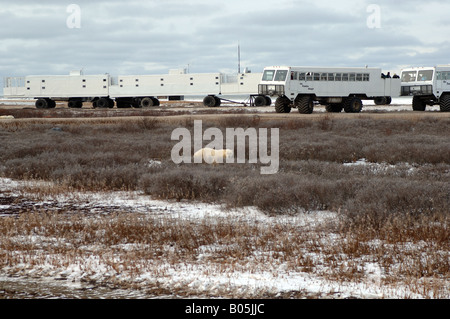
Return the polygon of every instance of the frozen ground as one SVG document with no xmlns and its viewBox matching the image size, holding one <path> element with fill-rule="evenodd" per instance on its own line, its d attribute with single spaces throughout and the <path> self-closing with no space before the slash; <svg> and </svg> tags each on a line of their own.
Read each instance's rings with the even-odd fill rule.
<svg viewBox="0 0 450 319">
<path fill-rule="evenodd" d="M 161 287 L 185 289 L 199 292 L 198 297 L 209 296 L 208 292 L 216 292 L 225 289 L 232 290 L 244 295 L 267 292 L 272 296 L 286 297 L 301 292 L 301 296 L 315 298 L 421 298 L 428 297 L 408 290 L 408 288 L 397 284 L 394 288 L 382 285 L 383 271 L 379 264 L 367 262 L 360 266 L 364 274 L 361 279 L 354 282 L 335 282 L 310 273 L 289 270 L 283 265 L 276 266 L 254 265 L 233 270 L 227 269 L 217 270 L 217 266 L 212 263 L 188 263 L 158 265 L 166 270 L 163 275 L 155 279 L 152 273 L 141 273 L 137 275 L 122 273 L 119 280 L 132 281 L 138 286 L 143 287 L 156 281 Z M 181 219 L 196 223 L 204 223 L 213 220 L 227 220 L 231 223 L 253 223 L 267 227 L 274 227 L 278 225 L 295 224 L 306 229 L 312 229 L 337 217 L 335 212 L 321 211 L 290 217 L 268 217 L 252 207 L 227 212 L 217 205 L 160 201 L 132 192 L 98 193 L 73 193 L 67 196 L 58 195 L 33 201 L 33 194 L 27 194 L 26 190 L 36 186 L 46 186 L 33 183 L 0 178 L 0 198 L 19 196 L 30 198 L 31 203 L 45 209 L 56 209 L 68 206 L 89 214 L 97 214 L 119 210 L 125 210 L 143 214 L 149 214 L 169 220 Z M 130 289 L 120 290 L 111 290 L 93 283 L 110 277 L 109 271 L 102 261 L 94 257 L 84 261 L 91 269 L 89 274 L 85 273 L 86 265 L 74 263 L 63 269 L 56 269 L 50 265 L 37 267 L 27 264 L 18 265 L 14 270 L 6 268 L 0 269 L 0 296 L 26 298 L 33 296 L 48 298 L 58 297 L 81 298 L 172 298 L 178 296 L 170 295 L 148 296 L 141 290 Z M 0 215 L 11 216 L 17 209 L 16 203 L 6 203 L 0 205 Z M 37 236 L 26 239 L 33 242 L 45 240 Z M 208 252 L 212 247 L 204 247 L 206 261 Z M 335 239 L 331 233 L 325 240 L 333 241 Z M 366 165 L 365 161 L 361 160 L 356 165 Z M 314 259 L 320 259 L 320 255 L 315 255 Z M 95 251 L 95 247 L 90 247 L 89 250 Z M 8 295 L 12 290 L 16 294 Z M 198 259 L 202 259 L 201 253 Z M 83 280 L 89 277 L 89 281 Z"/>
</svg>

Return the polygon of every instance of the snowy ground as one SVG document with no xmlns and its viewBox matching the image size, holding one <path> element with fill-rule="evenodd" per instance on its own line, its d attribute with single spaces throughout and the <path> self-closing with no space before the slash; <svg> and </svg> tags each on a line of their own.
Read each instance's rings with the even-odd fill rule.
<svg viewBox="0 0 450 319">
<path fill-rule="evenodd" d="M 348 283 L 331 281 L 311 273 L 288 270 L 282 264 L 275 267 L 262 265 L 236 269 L 232 271 L 227 269 L 219 271 L 213 263 L 186 263 L 175 265 L 158 265 L 165 268 L 164 275 L 157 279 L 161 287 L 181 288 L 186 287 L 193 291 L 199 291 L 199 297 L 227 289 L 240 292 L 244 295 L 256 292 L 268 292 L 272 296 L 288 297 L 291 292 L 302 292 L 302 296 L 322 298 L 424 298 L 425 296 L 409 291 L 407 287 L 397 286 L 390 288 L 382 284 L 383 269 L 375 263 L 366 262 L 362 267 L 364 273 L 363 280 Z M 97 214 L 108 210 L 112 207 L 144 214 L 149 214 L 169 220 L 182 219 L 197 223 L 203 223 L 215 220 L 227 220 L 233 223 L 253 223 L 270 227 L 277 225 L 295 224 L 309 230 L 335 218 L 336 212 L 321 211 L 290 217 L 268 217 L 252 207 L 231 211 L 224 211 L 221 206 L 198 203 L 172 202 L 154 200 L 138 193 L 128 192 L 117 192 L 113 193 L 73 193 L 67 196 L 49 196 L 34 203 L 43 207 L 62 207 L 69 205 L 88 213 Z M 10 277 L 12 269 L 0 269 L 0 293 L 8 291 L 7 287 L 20 285 L 30 287 L 38 286 L 47 291 L 36 295 L 48 297 L 114 298 L 118 297 L 135 298 L 145 298 L 149 296 L 137 290 L 119 290 L 109 291 L 105 288 L 91 287 L 82 279 L 87 277 L 83 270 L 85 265 L 74 263 L 63 269 L 55 269 L 49 265 L 36 267 L 26 264 L 15 267 L 14 277 Z M 9 196 L 23 196 L 32 198 L 33 194 L 27 194 L 24 188 L 35 187 L 35 183 L 16 181 L 0 178 L 0 197 Z M 90 279 L 99 280 L 110 277 L 109 270 L 98 258 L 83 261 L 90 266 L 91 271 L 89 275 Z M 135 277 L 130 274 L 122 273 L 122 280 L 133 280 L 137 285 L 144 286 L 155 281 L 153 274 L 144 272 Z M 11 216 L 16 208 L 13 204 L 0 205 L 0 216 Z M 37 236 L 27 239 L 36 242 L 44 239 Z M 206 259 L 209 251 L 214 248 L 204 246 Z M 322 239 L 331 241 L 335 239 L 331 233 L 328 238 Z M 362 160 L 355 165 L 365 165 L 366 161 Z"/>
<path fill-rule="evenodd" d="M 249 264 L 248 268 L 217 270 L 215 263 L 187 263 L 160 265 L 165 271 L 157 280 L 161 287 L 186 289 L 199 292 L 198 297 L 203 297 L 226 290 L 232 290 L 243 296 L 267 292 L 271 296 L 287 297 L 296 296 L 315 298 L 419 298 L 434 297 L 402 285 L 388 286 L 383 284 L 384 270 L 377 263 L 365 262 L 360 264 L 360 270 L 363 274 L 359 279 L 351 282 L 333 281 L 311 272 L 292 271 L 282 264 L 275 266 Z M 68 195 L 50 195 L 45 198 L 28 190 L 38 187 L 52 187 L 47 183 L 26 182 L 0 178 L 0 217 L 13 216 L 16 211 L 24 205 L 39 206 L 46 210 L 56 210 L 66 207 L 92 215 L 124 210 L 167 220 L 185 220 L 195 223 L 206 223 L 216 220 L 225 220 L 235 224 L 249 223 L 270 227 L 288 225 L 297 225 L 309 231 L 337 218 L 337 212 L 320 211 L 294 216 L 270 217 L 263 214 L 253 207 L 230 211 L 224 210 L 221 206 L 200 203 L 174 202 L 154 200 L 141 194 L 132 192 L 98 193 L 72 193 Z M 10 269 L 6 268 L 0 269 L 0 297 L 12 291 L 11 297 L 19 297 L 28 298 L 34 296 L 42 297 L 97 298 L 146 298 L 150 296 L 142 290 L 130 289 L 109 289 L 89 282 L 104 281 L 111 277 L 110 270 L 97 258 L 93 257 L 82 262 L 75 262 L 63 269 L 47 265 L 37 267 L 25 263 Z M 378 106 L 370 101 L 364 101 L 364 112 L 392 112 L 411 111 L 411 98 L 394 98 L 391 106 Z M 140 287 L 155 283 L 154 272 L 144 272 L 137 275 L 123 273 L 118 280 L 131 282 Z M 389 170 L 389 165 L 369 163 L 362 159 L 354 163 L 349 163 L 344 165 L 370 165 L 373 170 Z M 33 106 L 34 102 L 14 102 L 0 99 L 0 105 Z M 219 247 L 202 247 L 204 254 L 200 248 L 199 260 L 208 259 L 208 254 Z M 11 203 L 1 198 L 21 196 L 30 200 Z M 52 240 L 37 236 L 25 239 L 33 243 Z M 251 108 L 257 112 L 273 112 L 273 107 Z M 324 242 L 337 240 L 332 233 L 322 238 Z M 312 253 L 312 258 L 317 261 L 322 258 L 319 253 Z M 439 106 L 427 107 L 427 111 L 439 111 Z M 317 106 L 314 112 L 325 112 L 325 107 Z M 177 297 L 172 295 L 151 296 L 149 297 L 168 298 Z M 136 249 L 131 245 L 123 244 L 123 249 Z M 224 107 L 241 107 L 233 104 L 223 104 Z M 89 274 L 84 270 L 88 263 L 90 270 Z M 450 287 L 446 296 L 450 298 Z M 96 247 L 88 247 L 94 252 Z"/>
</svg>

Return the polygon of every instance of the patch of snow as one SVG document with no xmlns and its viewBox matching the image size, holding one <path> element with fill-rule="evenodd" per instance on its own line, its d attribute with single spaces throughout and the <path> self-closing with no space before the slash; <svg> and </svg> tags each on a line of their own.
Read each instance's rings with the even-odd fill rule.
<svg viewBox="0 0 450 319">
<path fill-rule="evenodd" d="M 282 263 L 265 265 L 257 262 L 258 258 L 248 260 L 248 265 L 240 263 L 233 271 L 220 269 L 220 265 L 207 261 L 213 253 L 231 247 L 220 245 L 204 245 L 199 248 L 197 262 L 173 263 L 163 260 L 157 264 L 159 275 L 156 279 L 153 272 L 144 270 L 137 275 L 114 270 L 94 253 L 84 260 L 77 259 L 69 260 L 66 269 L 55 269 L 52 263 L 53 256 L 47 256 L 48 263 L 37 267 L 27 264 L 15 265 L 15 271 L 21 270 L 22 275 L 61 279 L 77 288 L 85 280 L 105 280 L 109 278 L 142 284 L 154 283 L 169 289 L 190 287 L 193 291 L 206 294 L 216 292 L 220 293 L 224 289 L 232 289 L 242 294 L 258 292 L 264 292 L 280 295 L 286 292 L 295 291 L 323 297 L 338 298 L 356 297 L 361 298 L 402 298 L 406 295 L 412 298 L 422 296 L 403 291 L 401 287 L 394 289 L 382 286 L 383 268 L 376 263 L 361 262 L 361 271 L 366 275 L 362 281 L 345 283 L 328 280 L 309 272 L 294 271 Z M 127 210 L 166 218 L 181 219 L 199 223 L 225 220 L 236 223 L 247 222 L 269 227 L 276 225 L 297 225 L 306 229 L 313 228 L 338 217 L 337 212 L 319 211 L 291 216 L 267 216 L 254 207 L 247 207 L 242 209 L 224 210 L 222 206 L 212 204 L 155 200 L 138 192 L 91 193 L 60 195 L 53 199 L 61 204 L 68 203 L 88 207 L 119 207 Z M 23 195 L 22 186 L 30 186 L 31 182 L 15 181 L 5 178 L 0 178 L 0 193 L 19 194 Z M 54 242 L 50 239 L 35 234 L 32 238 L 15 237 L 14 241 L 39 242 L 45 255 L 45 245 L 63 244 Z M 130 243 L 123 243 L 116 246 L 130 253 L 146 249 L 146 247 Z M 336 235 L 330 234 L 319 239 L 325 242 L 334 240 Z M 364 158 L 348 165 L 370 165 Z M 176 254 L 175 247 L 167 245 L 163 250 Z M 319 261 L 323 257 L 318 253 L 311 253 L 311 258 Z M 96 248 L 92 246 L 78 248 L 93 253 Z M 4 273 L 9 270 L 5 268 L 0 270 Z M 5 280 L 0 277 L 0 283 Z"/>
</svg>

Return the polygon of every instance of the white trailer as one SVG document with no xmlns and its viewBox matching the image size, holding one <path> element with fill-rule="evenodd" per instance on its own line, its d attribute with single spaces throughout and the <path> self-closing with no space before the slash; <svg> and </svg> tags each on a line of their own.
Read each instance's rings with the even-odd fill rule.
<svg viewBox="0 0 450 319">
<path fill-rule="evenodd" d="M 81 72 L 71 72 L 70 75 L 44 76 L 9 77 L 4 80 L 4 97 L 9 98 L 32 98 L 36 99 L 36 108 L 54 108 L 57 101 L 67 101 L 70 108 L 77 108 L 82 106 L 82 102 L 89 101 L 97 101 L 101 100 L 101 104 L 108 100 L 109 92 L 109 88 L 111 84 L 111 78 L 108 74 L 100 75 L 82 75 Z"/>
<path fill-rule="evenodd" d="M 450 112 L 450 65 L 439 65 L 441 66 L 429 67 L 419 67 L 406 69 L 402 70 L 401 77 L 401 96 L 413 96 L 412 107 L 414 111 L 425 111 L 427 105 L 432 105 L 439 104 L 441 112 Z"/>
<path fill-rule="evenodd" d="M 192 74 L 181 71 L 172 70 L 167 75 L 135 75 L 119 76 L 110 88 L 110 96 L 116 100 L 118 107 L 126 107 L 128 104 L 136 107 L 143 107 L 159 105 L 158 96 L 166 96 L 170 99 L 184 99 L 185 96 L 205 96 L 203 100 L 205 106 L 212 107 L 219 106 L 221 102 L 220 96 L 245 95 L 253 95 L 257 93 L 257 87 L 262 74 L 244 73 L 236 75 L 228 75 L 220 73 L 200 73 Z"/>
<path fill-rule="evenodd" d="M 363 105 L 362 100 L 373 100 L 378 104 L 390 104 L 393 97 L 400 97 L 400 79 L 384 77 L 380 68 L 338 68 L 273 66 L 265 68 L 258 90 L 259 95 L 263 98 L 267 96 L 276 97 L 275 110 L 279 113 L 289 113 L 292 107 L 296 107 L 301 114 L 309 114 L 313 112 L 315 102 L 325 105 L 327 112 L 341 112 L 344 108 L 345 112 L 354 113 L 361 112 Z"/>
<path fill-rule="evenodd" d="M 85 75 L 78 71 L 72 72 L 66 76 L 41 76 L 9 77 L 4 80 L 4 98 L 31 98 L 36 99 L 36 108 L 55 108 L 55 101 L 67 101 L 70 108 L 81 108 L 84 102 L 92 102 L 94 107 L 105 108 L 112 108 L 116 102 L 117 108 L 134 107 L 146 107 L 160 105 L 159 98 L 164 97 L 170 99 L 180 100 L 187 96 L 204 96 L 204 105 L 210 107 L 219 106 L 221 102 L 221 97 L 241 95 L 252 96 L 256 95 L 261 73 L 245 73 L 229 75 L 218 73 L 203 73 L 189 74 L 182 70 L 171 70 L 169 74 L 155 75 L 126 75 L 113 77 L 108 74 L 100 75 Z"/>
</svg>

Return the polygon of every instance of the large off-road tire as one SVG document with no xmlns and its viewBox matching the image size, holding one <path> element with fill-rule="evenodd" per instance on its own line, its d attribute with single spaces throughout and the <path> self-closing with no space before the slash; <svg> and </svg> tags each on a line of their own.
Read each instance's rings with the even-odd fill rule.
<svg viewBox="0 0 450 319">
<path fill-rule="evenodd" d="M 335 113 L 339 113 L 342 112 L 343 108 L 343 105 L 341 104 L 330 104 L 325 106 L 327 112 Z"/>
<path fill-rule="evenodd" d="M 387 101 L 387 97 L 378 97 L 374 99 L 374 103 L 377 105 L 384 105 L 388 104 Z"/>
<path fill-rule="evenodd" d="M 221 99 L 219 97 L 215 96 L 214 97 L 216 101 L 215 107 L 219 107 L 221 104 Z"/>
<path fill-rule="evenodd" d="M 82 108 L 82 104 L 83 104 L 81 100 L 69 100 L 68 103 L 68 107 L 71 108 Z"/>
<path fill-rule="evenodd" d="M 265 96 L 266 102 L 266 106 L 271 106 L 272 102 L 272 100 L 269 96 Z"/>
<path fill-rule="evenodd" d="M 153 105 L 156 107 L 160 106 L 160 102 L 157 98 L 153 97 L 150 98 L 153 100 Z"/>
<path fill-rule="evenodd" d="M 114 107 L 114 101 L 108 98 L 101 98 L 96 101 L 96 107 L 101 108 L 110 108 Z"/>
<path fill-rule="evenodd" d="M 291 103 L 289 99 L 285 97 L 278 97 L 275 103 L 275 109 L 276 113 L 290 113 L 291 111 Z"/>
<path fill-rule="evenodd" d="M 139 105 L 144 108 L 156 106 L 154 104 L 154 100 L 150 97 L 146 97 L 142 99 L 141 98 Z"/>
<path fill-rule="evenodd" d="M 35 103 L 36 108 L 41 109 L 45 109 L 49 108 L 48 101 L 47 99 L 38 99 Z"/>
<path fill-rule="evenodd" d="M 392 102 L 392 97 L 388 96 L 387 98 L 386 96 L 386 105 L 390 105 Z"/>
<path fill-rule="evenodd" d="M 440 111 L 443 112 L 450 112 L 450 95 L 445 95 L 441 97 L 440 102 Z"/>
<path fill-rule="evenodd" d="M 259 107 L 264 106 L 268 105 L 267 104 L 267 101 L 265 96 L 261 95 L 255 98 L 255 103 L 254 101 L 255 106 Z"/>
<path fill-rule="evenodd" d="M 56 106 L 56 102 L 53 100 L 49 99 L 47 100 L 48 108 L 55 108 Z"/>
<path fill-rule="evenodd" d="M 216 98 L 214 97 L 216 96 L 206 96 L 203 100 L 203 102 L 204 106 L 209 107 L 215 107 L 217 102 Z"/>
<path fill-rule="evenodd" d="M 348 98 L 344 103 L 344 109 L 346 113 L 359 113 L 362 111 L 363 105 L 362 100 L 356 97 L 351 97 L 353 98 Z"/>
<path fill-rule="evenodd" d="M 116 100 L 116 104 L 117 108 L 130 108 L 131 106 L 132 105 L 128 102 L 123 100 Z"/>
<path fill-rule="evenodd" d="M 297 97 L 294 102 L 294 104 L 300 114 L 311 114 L 313 113 L 314 105 L 314 100 L 309 96 L 297 96 Z"/>
<path fill-rule="evenodd" d="M 426 102 L 419 98 L 420 97 L 414 96 L 413 99 L 412 103 L 412 107 L 414 111 L 425 111 L 426 107 Z"/>
<path fill-rule="evenodd" d="M 132 101 L 131 106 L 131 107 L 136 108 L 140 108 L 144 107 L 142 105 L 142 100 L 144 100 L 140 98 L 136 98 Z"/>
</svg>

